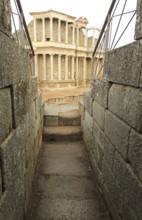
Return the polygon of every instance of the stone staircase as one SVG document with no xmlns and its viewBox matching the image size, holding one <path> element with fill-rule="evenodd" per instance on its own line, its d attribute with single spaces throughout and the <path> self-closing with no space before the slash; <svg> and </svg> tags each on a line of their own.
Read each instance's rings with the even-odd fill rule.
<svg viewBox="0 0 142 220">
<path fill-rule="evenodd" d="M 43 136 L 43 140 L 44 142 L 51 141 L 58 141 L 77 140 L 82 140 L 81 118 L 78 108 L 78 104 L 76 103 L 67 104 L 69 103 L 51 104 L 46 103 L 44 109 L 44 121 Z"/>
<path fill-rule="evenodd" d="M 33 183 L 33 187 L 30 204 L 26 220 L 77 220 L 111 220 L 109 213 L 104 202 L 98 186 L 92 173 L 82 139 L 81 119 L 77 104 L 48 104 L 50 103 L 44 105 L 44 119 L 43 142 L 38 160 L 37 169 Z"/>
</svg>

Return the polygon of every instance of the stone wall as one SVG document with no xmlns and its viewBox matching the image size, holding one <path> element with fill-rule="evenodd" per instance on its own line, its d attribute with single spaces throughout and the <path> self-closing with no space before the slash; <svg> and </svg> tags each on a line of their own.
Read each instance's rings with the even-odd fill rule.
<svg viewBox="0 0 142 220">
<path fill-rule="evenodd" d="M 113 219 L 118 220 L 138 220 L 142 219 L 142 139 L 142 57 L 142 40 L 140 39 L 136 41 L 136 42 L 114 50 L 108 53 L 106 57 L 104 78 L 101 80 L 97 79 L 93 81 L 91 92 L 84 94 L 84 101 L 80 103 L 80 110 L 82 117 L 82 122 L 84 137 L 84 141 L 90 157 L 92 166 L 102 193 L 108 206 Z M 138 1 L 138 7 L 142 6 L 142 1 Z M 135 31 L 138 31 L 139 26 Z"/>
<path fill-rule="evenodd" d="M 31 76 L 29 68 L 29 56 L 26 51 L 18 46 L 15 41 L 6 35 L 5 33 L 9 31 L 9 24 L 6 23 L 10 19 L 6 19 L 3 26 L 4 33 L 0 32 L 0 98 L 0 220 L 22 220 L 26 213 L 29 201 L 33 176 L 40 145 L 41 144 L 42 122 L 42 104 L 41 95 L 37 88 L 37 79 Z M 5 16 L 3 17 L 4 10 L 2 16 L 0 10 L 0 17 L 4 18 L 9 16 L 5 10 Z M 0 5 L 4 5 L 4 2 L 0 0 Z"/>
</svg>

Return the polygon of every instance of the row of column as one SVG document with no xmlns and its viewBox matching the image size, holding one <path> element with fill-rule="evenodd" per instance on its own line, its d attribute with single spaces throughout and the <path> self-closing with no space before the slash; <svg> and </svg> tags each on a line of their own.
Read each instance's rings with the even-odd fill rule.
<svg viewBox="0 0 142 220">
<path fill-rule="evenodd" d="M 76 35 L 77 39 L 77 45 L 79 45 L 79 28 L 80 30 L 79 26 L 75 26 L 74 24 L 71 25 L 72 29 L 72 43 L 74 46 L 75 42 L 75 28 L 77 33 Z M 53 41 L 53 18 L 49 18 L 50 20 L 50 41 Z M 62 20 L 58 19 L 58 42 L 61 42 L 61 21 Z M 45 41 L 45 18 L 43 18 L 42 21 L 42 41 Z M 38 19 L 34 19 L 34 41 L 37 41 L 37 29 L 36 20 Z M 65 21 L 66 25 L 65 34 L 65 43 L 68 43 L 68 23 L 69 22 Z M 84 46 L 87 47 L 88 45 L 88 31 L 85 27 L 85 33 Z M 93 31 L 93 34 L 92 47 L 94 47 L 94 42 L 95 32 L 95 28 Z"/>
<path fill-rule="evenodd" d="M 76 57 L 72 56 L 71 59 L 71 79 L 74 80 L 74 79 L 78 80 L 79 78 L 79 57 Z M 54 59 L 54 55 L 52 54 L 50 54 L 50 79 L 51 81 L 54 80 L 54 73 L 53 75 L 54 67 L 53 69 L 54 64 L 53 59 Z M 43 54 L 43 80 L 47 80 L 47 71 L 46 54 Z M 58 57 L 58 80 L 61 80 L 61 56 L 63 56 L 59 54 Z M 69 56 L 65 55 L 65 80 L 68 80 L 68 57 Z M 83 64 L 83 80 L 86 80 L 86 57 L 84 57 Z M 38 76 L 38 55 L 35 55 L 35 64 L 36 76 Z M 76 60 L 76 68 L 75 65 L 75 58 Z M 77 72 L 76 73 L 76 74 L 73 73 Z"/>
</svg>

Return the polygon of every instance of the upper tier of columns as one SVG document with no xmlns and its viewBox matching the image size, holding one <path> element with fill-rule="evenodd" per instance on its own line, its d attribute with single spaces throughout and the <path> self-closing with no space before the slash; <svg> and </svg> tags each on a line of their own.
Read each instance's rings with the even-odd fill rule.
<svg viewBox="0 0 142 220">
<path fill-rule="evenodd" d="M 76 43 L 79 47 L 80 43 L 79 39 L 80 37 L 80 29 L 84 29 L 84 47 L 88 47 L 88 30 L 91 30 L 92 32 L 92 47 L 96 46 L 95 45 L 95 40 L 94 42 L 95 36 L 95 28 L 89 29 L 83 27 L 83 28 L 80 27 L 74 24 L 75 23 L 69 24 L 69 22 L 68 21 L 64 21 L 65 23 L 65 43 L 69 43 L 68 39 L 69 27 L 73 28 L 72 29 L 72 44 L 75 45 L 75 32 L 76 34 Z M 50 21 L 50 41 L 54 41 L 53 30 L 53 19 L 51 16 Z M 42 41 L 44 42 L 46 40 L 45 37 L 45 18 L 42 18 Z M 63 20 L 58 19 L 58 42 L 61 42 L 61 21 Z M 34 41 L 37 41 L 37 25 L 36 23 L 37 19 L 34 19 Z"/>
</svg>

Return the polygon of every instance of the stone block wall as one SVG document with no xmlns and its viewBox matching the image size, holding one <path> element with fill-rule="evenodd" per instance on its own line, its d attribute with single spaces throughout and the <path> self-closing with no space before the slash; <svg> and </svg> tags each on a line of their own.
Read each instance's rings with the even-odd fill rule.
<svg viewBox="0 0 142 220">
<path fill-rule="evenodd" d="M 89 154 L 94 172 L 103 195 L 105 199 L 113 219 L 118 220 L 137 220 L 142 219 L 142 140 L 142 100 L 141 75 L 142 71 L 141 60 L 141 39 L 131 44 L 115 50 L 108 53 L 106 58 L 104 78 L 101 80 L 97 79 L 93 81 L 91 92 L 84 94 L 84 101 L 80 103 L 80 111 L 82 115 L 83 137 L 85 144 Z"/>
<path fill-rule="evenodd" d="M 141 163 L 142 159 L 141 149 L 142 145 L 141 124 L 141 116 L 142 108 L 141 104 L 142 100 L 142 94 L 141 89 L 117 84 L 104 81 L 100 81 L 96 80 L 95 93 L 89 94 L 85 94 L 84 99 L 84 103 L 81 104 L 82 120 L 84 136 L 84 141 L 88 150 L 96 177 L 114 219 L 142 219 L 141 209 L 142 203 L 141 199 L 142 193 L 142 179 L 141 175 L 142 169 Z M 123 87 L 123 97 L 120 93 Z M 138 96 L 132 96 L 136 92 Z M 131 92 L 127 92 L 131 89 Z"/>
<path fill-rule="evenodd" d="M 23 220 L 26 213 L 29 201 L 33 176 L 39 150 L 41 144 L 42 122 L 42 117 L 43 113 L 41 95 L 37 88 L 37 79 L 31 76 L 29 68 L 29 56 L 27 51 L 17 45 L 18 44 L 5 33 L 9 31 L 9 26 L 4 23 L 10 20 L 8 18 L 3 24 L 4 33 L 0 32 L 0 83 L 0 220 Z M 6 10 L 4 18 L 9 16 Z M 4 4 L 4 1 L 0 1 L 0 6 Z M 0 15 L 1 17 L 1 10 Z"/>
</svg>

